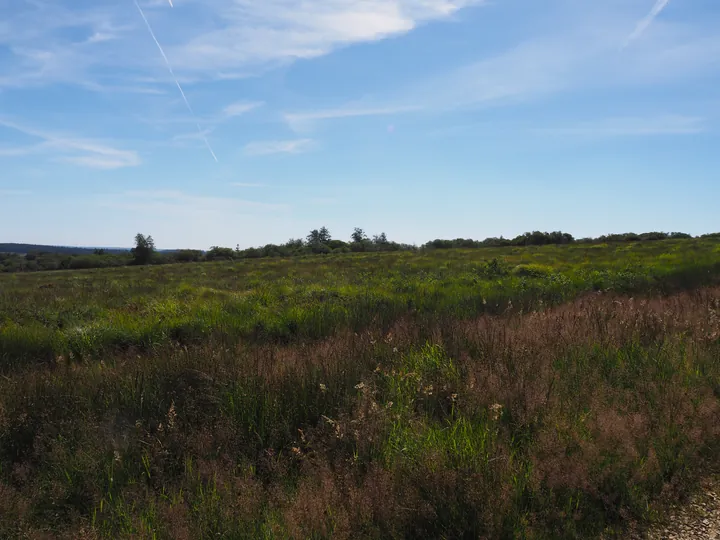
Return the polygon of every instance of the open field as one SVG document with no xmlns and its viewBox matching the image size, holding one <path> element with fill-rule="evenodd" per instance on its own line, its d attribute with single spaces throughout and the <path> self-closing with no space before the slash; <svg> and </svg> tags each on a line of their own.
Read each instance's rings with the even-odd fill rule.
<svg viewBox="0 0 720 540">
<path fill-rule="evenodd" d="M 654 501 L 678 498 L 690 488 L 706 464 L 720 461 L 720 239 L 693 239 L 642 243 L 362 254 L 46 273 L 0 275 L 0 538 L 479 538 L 577 538 L 620 532 L 627 522 L 652 520 Z"/>
</svg>

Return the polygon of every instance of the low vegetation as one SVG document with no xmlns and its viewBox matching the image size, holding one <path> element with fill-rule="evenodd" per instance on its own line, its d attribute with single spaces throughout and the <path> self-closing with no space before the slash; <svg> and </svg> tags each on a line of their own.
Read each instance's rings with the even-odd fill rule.
<svg viewBox="0 0 720 540">
<path fill-rule="evenodd" d="M 0 273 L 101 268 L 154 264 L 161 265 L 173 263 L 223 261 L 266 258 L 284 258 L 311 255 L 321 255 L 351 253 L 410 252 L 464 248 L 487 248 L 579 244 L 595 244 L 687 239 L 693 238 L 685 233 L 672 233 L 654 232 L 639 234 L 630 233 L 606 235 L 596 238 L 585 238 L 577 240 L 570 234 L 561 232 L 528 232 L 513 239 L 497 238 L 488 238 L 482 241 L 460 238 L 452 240 L 433 240 L 420 247 L 390 241 L 384 232 L 369 238 L 361 228 L 355 228 L 348 242 L 332 238 L 327 228 L 323 227 L 310 232 L 305 239 L 291 239 L 284 244 L 273 244 L 245 249 L 214 246 L 207 251 L 188 249 L 157 251 L 152 237 L 138 234 L 135 239 L 135 247 L 129 250 L 97 248 L 93 249 L 28 245 L 24 244 L 0 244 Z M 702 239 L 719 238 L 720 233 L 702 235 Z"/>
<path fill-rule="evenodd" d="M 706 464 L 720 458 L 720 238 L 442 250 L 441 249 L 230 261 L 0 276 L 0 538 L 14 538 L 582 538 L 621 533 L 629 521 L 651 522 L 656 501 L 685 494 Z"/>
</svg>

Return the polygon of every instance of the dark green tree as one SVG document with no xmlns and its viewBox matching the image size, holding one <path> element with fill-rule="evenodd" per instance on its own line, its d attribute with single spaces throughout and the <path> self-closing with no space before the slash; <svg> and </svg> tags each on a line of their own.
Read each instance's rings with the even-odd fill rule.
<svg viewBox="0 0 720 540">
<path fill-rule="evenodd" d="M 331 237 L 329 230 L 324 226 L 319 230 L 319 238 L 321 243 L 326 244 L 330 242 L 332 238 Z"/>
<path fill-rule="evenodd" d="M 326 227 L 322 227 L 321 229 L 311 231 L 307 238 L 307 244 L 312 253 L 328 253 L 330 249 L 327 244 L 331 241 L 330 233 Z"/>
<path fill-rule="evenodd" d="M 155 252 L 155 246 L 152 236 L 145 236 L 142 234 L 138 233 L 135 238 L 135 247 L 131 250 L 133 257 L 134 263 L 140 265 L 145 265 L 150 263 Z"/>
<path fill-rule="evenodd" d="M 331 241 L 331 236 L 329 230 L 324 226 L 319 229 L 312 230 L 307 237 L 307 243 L 312 246 L 313 245 L 326 244 Z"/>
<path fill-rule="evenodd" d="M 356 227 L 353 232 L 351 236 L 352 242 L 358 244 L 365 242 L 367 239 L 367 237 L 363 229 Z"/>
<path fill-rule="evenodd" d="M 319 230 L 315 229 L 310 232 L 307 237 L 307 244 L 311 246 L 317 245 L 321 243 L 320 238 L 320 234 Z"/>
<path fill-rule="evenodd" d="M 222 247 L 216 246 L 212 246 L 205 256 L 206 260 L 210 261 L 219 260 L 232 260 L 237 256 L 237 252 L 231 248 Z"/>
<path fill-rule="evenodd" d="M 384 246 L 388 244 L 389 243 L 387 238 L 386 233 L 383 232 L 379 235 L 375 235 L 373 238 L 373 243 L 378 246 Z"/>
</svg>

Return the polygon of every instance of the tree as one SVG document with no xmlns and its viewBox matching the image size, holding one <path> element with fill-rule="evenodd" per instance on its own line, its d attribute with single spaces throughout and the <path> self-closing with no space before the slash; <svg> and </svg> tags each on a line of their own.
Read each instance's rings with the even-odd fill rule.
<svg viewBox="0 0 720 540">
<path fill-rule="evenodd" d="M 328 245 L 331 240 L 330 233 L 326 227 L 322 227 L 321 229 L 311 231 L 307 238 L 307 243 L 312 253 L 320 254 L 321 253 L 329 253 L 330 249 Z"/>
<path fill-rule="evenodd" d="M 386 233 L 383 232 L 379 235 L 375 235 L 373 238 L 373 243 L 377 245 L 383 246 L 388 244 L 389 243 L 387 238 Z"/>
<path fill-rule="evenodd" d="M 351 236 L 352 242 L 357 244 L 361 244 L 367 240 L 367 237 L 363 229 L 356 227 L 353 232 Z"/>
<path fill-rule="evenodd" d="M 311 231 L 307 237 L 307 243 L 312 246 L 316 246 L 322 244 L 328 244 L 331 240 L 331 236 L 329 230 L 323 226 L 318 230 L 316 229 Z"/>
<path fill-rule="evenodd" d="M 203 252 L 199 250 L 189 249 L 182 249 L 175 252 L 172 256 L 176 261 L 181 262 L 197 262 L 202 260 L 203 256 Z"/>
<path fill-rule="evenodd" d="M 138 233 L 135 238 L 135 247 L 131 250 L 135 264 L 145 265 L 150 263 L 155 252 L 155 246 L 152 236 L 145 236 L 142 234 Z"/>
<path fill-rule="evenodd" d="M 319 230 L 315 229 L 310 232 L 307 237 L 307 242 L 310 246 L 314 246 L 320 244 L 320 234 Z"/>
<path fill-rule="evenodd" d="M 231 248 L 222 247 L 216 246 L 212 246 L 205 256 L 207 261 L 222 260 L 233 260 L 236 256 L 236 251 Z"/>
<path fill-rule="evenodd" d="M 321 243 L 326 244 L 330 242 L 331 240 L 331 236 L 329 231 L 324 225 L 319 231 L 319 235 L 320 241 Z"/>
</svg>

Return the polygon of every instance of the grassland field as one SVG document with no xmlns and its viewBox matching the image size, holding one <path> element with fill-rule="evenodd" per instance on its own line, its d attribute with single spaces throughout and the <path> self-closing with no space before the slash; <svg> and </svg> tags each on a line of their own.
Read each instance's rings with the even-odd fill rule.
<svg viewBox="0 0 720 540">
<path fill-rule="evenodd" d="M 624 534 L 628 526 L 652 522 L 662 501 L 682 498 L 707 466 L 720 464 L 720 238 L 629 243 L 337 255 L 63 272 L 0 275 L 0 538 L 583 538 Z"/>
</svg>

